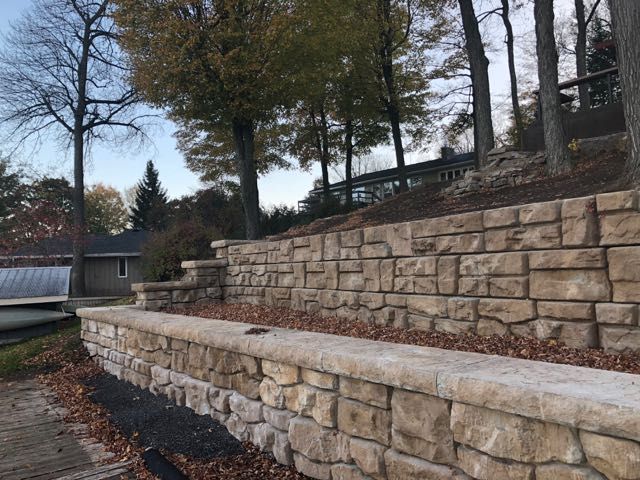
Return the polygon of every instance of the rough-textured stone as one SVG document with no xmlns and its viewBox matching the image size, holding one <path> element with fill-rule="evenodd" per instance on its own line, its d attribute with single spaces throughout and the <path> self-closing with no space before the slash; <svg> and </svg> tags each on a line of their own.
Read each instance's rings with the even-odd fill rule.
<svg viewBox="0 0 640 480">
<path fill-rule="evenodd" d="M 599 240 L 598 223 L 598 218 L 596 212 L 596 203 L 594 197 L 584 197 L 581 198 L 565 200 L 562 205 L 561 213 L 562 217 L 562 245 L 566 247 L 590 246 L 597 245 Z"/>
<path fill-rule="evenodd" d="M 442 236 L 436 238 L 436 252 L 447 254 L 458 253 L 483 252 L 485 247 L 484 244 L 484 233 L 471 233 L 469 234 Z"/>
<path fill-rule="evenodd" d="M 551 318 L 559 320 L 594 320 L 594 307 L 592 303 L 574 302 L 558 302 L 538 301 L 537 304 L 538 316 L 542 318 Z"/>
<path fill-rule="evenodd" d="M 228 431 L 237 439 L 242 442 L 249 441 L 249 433 L 247 429 L 247 423 L 242 420 L 238 414 L 232 413 L 228 418 L 225 424 Z"/>
<path fill-rule="evenodd" d="M 332 374 L 320 372 L 303 368 L 301 369 L 302 379 L 307 383 L 311 385 L 319 388 L 328 389 L 336 389 L 338 386 L 338 376 Z"/>
<path fill-rule="evenodd" d="M 352 436 L 373 440 L 384 445 L 390 445 L 391 435 L 391 412 L 386 410 L 343 398 L 338 398 L 338 427 L 340 431 Z"/>
<path fill-rule="evenodd" d="M 638 192 L 634 190 L 624 191 L 600 194 L 596 196 L 597 209 L 599 213 L 621 210 L 636 210 L 638 207 Z"/>
<path fill-rule="evenodd" d="M 290 421 L 289 430 L 289 439 L 293 450 L 301 453 L 309 459 L 316 461 L 333 463 L 342 461 L 347 462 L 350 460 L 349 445 L 349 437 L 335 430 L 322 427 L 313 420 L 299 416 Z"/>
<path fill-rule="evenodd" d="M 407 299 L 407 305 L 409 313 L 414 313 L 436 317 L 446 317 L 447 313 L 447 304 L 448 300 L 447 297 L 425 296 L 412 296 Z"/>
<path fill-rule="evenodd" d="M 540 465 L 536 467 L 536 480 L 605 480 L 605 478 L 590 467 L 571 466 L 562 464 L 548 464 L 546 465 Z"/>
<path fill-rule="evenodd" d="M 249 399 L 235 392 L 229 399 L 230 409 L 241 418 L 241 420 L 247 423 L 251 423 L 262 422 L 264 419 L 262 411 L 263 404 L 259 401 Z"/>
<path fill-rule="evenodd" d="M 386 472 L 384 460 L 384 453 L 387 448 L 372 441 L 356 438 L 352 438 L 350 442 L 350 455 L 363 473 L 377 480 L 386 480 Z"/>
<path fill-rule="evenodd" d="M 485 299 L 480 299 L 478 306 L 479 315 L 484 318 L 493 319 L 506 323 L 515 323 L 533 319 L 536 317 L 536 313 L 535 302 L 529 300 Z"/>
<path fill-rule="evenodd" d="M 557 201 L 552 202 L 536 203 L 522 206 L 519 210 L 519 219 L 521 224 L 545 223 L 560 220 L 560 211 L 561 203 Z"/>
<path fill-rule="evenodd" d="M 611 300 L 611 292 L 606 270 L 578 270 L 568 269 L 566 270 L 532 271 L 530 275 L 530 297 L 536 299 L 560 300 L 607 301 Z"/>
<path fill-rule="evenodd" d="M 509 326 L 501 322 L 496 320 L 484 319 L 480 319 L 477 323 L 476 332 L 478 335 L 485 336 L 497 335 L 500 336 L 506 335 L 509 331 Z"/>
<path fill-rule="evenodd" d="M 456 458 L 450 423 L 449 402 L 436 397 L 399 389 L 394 389 L 391 405 L 392 409 L 392 446 L 398 451 L 439 463 L 454 463 Z"/>
<path fill-rule="evenodd" d="M 597 322 L 601 324 L 615 324 L 637 326 L 638 324 L 638 306 L 635 304 L 600 303 L 599 303 L 595 306 Z"/>
<path fill-rule="evenodd" d="M 339 391 L 342 396 L 356 400 L 367 404 L 386 409 L 389 408 L 391 392 L 389 387 L 385 385 L 373 383 L 348 377 L 341 377 Z"/>
<path fill-rule="evenodd" d="M 640 247 L 621 247 L 609 249 L 607 254 L 609 265 L 609 277 L 613 284 L 613 300 L 616 302 L 640 302 Z"/>
<path fill-rule="evenodd" d="M 337 402 L 339 395 L 333 391 L 317 389 L 315 392 L 314 403 L 311 413 L 312 418 L 319 424 L 325 427 L 336 427 L 337 423 Z"/>
<path fill-rule="evenodd" d="M 490 296 L 495 297 L 520 298 L 527 298 L 529 291 L 529 277 L 495 277 L 489 279 L 489 290 Z"/>
<path fill-rule="evenodd" d="M 559 248 L 562 242 L 561 235 L 561 227 L 557 224 L 545 224 L 496 230 L 490 230 L 485 233 L 485 246 L 487 251 L 491 252 L 496 251 L 527 250 Z"/>
<path fill-rule="evenodd" d="M 518 224 L 518 207 L 506 207 L 504 208 L 484 211 L 483 220 L 484 228 L 487 229 L 505 227 L 514 226 Z"/>
<path fill-rule="evenodd" d="M 331 469 L 332 465 L 329 463 L 321 463 L 312 461 L 303 455 L 294 451 L 293 455 L 295 467 L 302 474 L 314 479 L 321 480 L 330 480 L 331 476 Z"/>
<path fill-rule="evenodd" d="M 640 213 L 636 212 L 622 212 L 604 215 L 600 219 L 600 245 L 626 245 L 638 243 L 638 232 L 640 232 Z"/>
<path fill-rule="evenodd" d="M 533 479 L 534 467 L 531 465 L 515 462 L 499 460 L 472 449 L 462 447 L 458 447 L 458 466 L 470 476 L 479 480 L 529 480 Z"/>
<path fill-rule="evenodd" d="M 462 277 L 459 281 L 459 295 L 480 296 L 489 296 L 489 282 L 488 278 L 484 277 Z"/>
<path fill-rule="evenodd" d="M 361 470 L 357 467 L 353 465 L 341 464 L 336 464 L 331 467 L 331 479 L 334 480 L 368 480 L 368 479 Z"/>
<path fill-rule="evenodd" d="M 293 456 L 293 452 L 289 441 L 288 432 L 274 431 L 274 441 L 272 449 L 272 453 L 277 462 L 284 465 L 290 465 L 294 463 Z"/>
<path fill-rule="evenodd" d="M 614 326 L 607 326 L 601 325 L 599 329 L 600 339 L 600 344 L 606 351 L 624 353 L 640 352 L 640 328 L 636 327 Z"/>
<path fill-rule="evenodd" d="M 439 293 L 444 294 L 457 294 L 458 284 L 459 256 L 444 256 L 439 258 L 437 263 L 438 279 L 437 283 Z"/>
<path fill-rule="evenodd" d="M 448 466 L 435 464 L 418 458 L 400 453 L 390 448 L 385 454 L 385 462 L 388 480 L 471 480 L 468 476 L 456 469 Z"/>
<path fill-rule="evenodd" d="M 205 415 L 210 413 L 210 406 L 208 398 L 209 390 L 209 383 L 193 379 L 186 380 L 184 385 L 185 397 L 185 405 L 193 410 L 200 415 Z"/>
<path fill-rule="evenodd" d="M 412 234 L 413 238 L 429 237 L 441 235 L 445 235 L 470 232 L 480 232 L 483 230 L 482 219 L 483 215 L 481 211 L 463 214 L 427 219 L 414 222 L 411 223 Z"/>
<path fill-rule="evenodd" d="M 612 480 L 636 480 L 640 479 L 640 444 L 627 440 L 619 439 L 584 431 L 580 431 L 580 438 L 589 464 L 602 473 L 608 478 Z"/>
<path fill-rule="evenodd" d="M 471 322 L 447 319 L 436 318 L 438 319 L 434 319 L 434 327 L 436 331 L 454 334 L 456 335 L 465 334 L 471 333 L 475 331 L 476 326 L 476 322 Z"/>
<path fill-rule="evenodd" d="M 480 255 L 465 255 L 461 257 L 460 264 L 460 274 L 464 276 L 506 275 L 523 275 L 529 273 L 527 253 L 516 252 L 512 253 L 499 253 Z"/>
<path fill-rule="evenodd" d="M 437 257 L 415 257 L 411 258 L 398 258 L 395 265 L 395 275 L 400 276 L 418 276 L 437 275 Z"/>
<path fill-rule="evenodd" d="M 265 377 L 260 384 L 259 390 L 261 400 L 267 405 L 276 408 L 284 408 L 286 404 L 286 401 L 283 387 L 279 385 L 270 377 Z"/>
<path fill-rule="evenodd" d="M 582 450 L 576 433 L 567 427 L 488 409 L 454 402 L 451 414 L 451 424 L 455 441 L 471 447 L 492 456 L 527 463 L 540 463 L 554 461 L 572 464 L 580 463 L 583 458 Z"/>
<path fill-rule="evenodd" d="M 479 301 L 478 299 L 459 297 L 448 298 L 448 306 L 447 308 L 449 317 L 456 320 L 471 321 L 478 321 L 478 305 Z"/>
<path fill-rule="evenodd" d="M 545 269 L 584 269 L 605 268 L 607 263 L 606 260 L 605 249 L 599 248 L 593 248 L 591 249 L 559 250 L 532 252 L 529 253 L 529 265 L 532 270 Z"/>
<path fill-rule="evenodd" d="M 291 412 L 287 410 L 278 409 L 265 405 L 263 408 L 263 414 L 266 422 L 279 430 L 288 431 L 289 427 L 290 421 L 297 416 L 296 413 Z"/>
</svg>

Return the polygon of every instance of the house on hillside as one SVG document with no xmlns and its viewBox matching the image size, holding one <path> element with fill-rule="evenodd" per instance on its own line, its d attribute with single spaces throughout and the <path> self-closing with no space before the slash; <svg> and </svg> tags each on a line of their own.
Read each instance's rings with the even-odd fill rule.
<svg viewBox="0 0 640 480">
<path fill-rule="evenodd" d="M 434 183 L 453 180 L 463 175 L 468 171 L 473 170 L 475 165 L 473 153 L 455 154 L 451 148 L 441 148 L 441 158 L 408 165 L 406 167 L 407 178 L 410 190 L 425 183 Z M 399 190 L 399 181 L 396 167 L 364 174 L 353 178 L 353 203 L 357 205 L 366 205 L 378 202 L 397 194 Z M 299 202 L 299 210 L 304 211 L 313 208 L 314 204 L 319 203 L 323 192 L 321 187 L 310 191 L 307 199 Z M 330 185 L 331 194 L 344 202 L 346 194 L 346 182 L 342 181 Z"/>
<path fill-rule="evenodd" d="M 87 242 L 85 252 L 85 278 L 86 296 L 91 297 L 119 297 L 131 295 L 131 284 L 142 282 L 141 259 L 142 246 L 149 237 L 149 232 L 137 230 L 127 230 L 117 235 L 111 235 L 93 234 L 87 235 Z M 23 247 L 8 256 L 0 257 L 0 262 L 7 267 L 64 266 L 70 266 L 72 262 L 72 240 L 70 236 L 47 239 L 35 245 Z"/>
</svg>

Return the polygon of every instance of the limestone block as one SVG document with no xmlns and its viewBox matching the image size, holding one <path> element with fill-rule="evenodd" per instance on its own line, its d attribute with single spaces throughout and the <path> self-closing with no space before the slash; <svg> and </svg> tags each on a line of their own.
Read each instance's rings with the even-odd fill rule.
<svg viewBox="0 0 640 480">
<path fill-rule="evenodd" d="M 331 469 L 332 465 L 328 463 L 321 463 L 312 461 L 303 455 L 296 452 L 293 452 L 294 463 L 297 470 L 304 475 L 317 480 L 330 480 L 331 476 Z"/>
<path fill-rule="evenodd" d="M 226 374 L 246 373 L 250 376 L 256 378 L 261 378 L 261 373 L 257 358 L 230 351 L 209 347 L 206 352 L 204 359 L 199 356 L 192 359 L 190 346 L 189 355 L 189 361 L 197 365 L 205 365 L 209 368 L 220 374 Z"/>
<path fill-rule="evenodd" d="M 584 269 L 605 268 L 607 264 L 606 262 L 605 249 L 599 248 L 593 248 L 591 249 L 559 250 L 532 252 L 529 253 L 529 265 L 532 270 L 549 269 Z"/>
<path fill-rule="evenodd" d="M 535 302 L 528 300 L 494 299 L 480 299 L 478 306 L 479 315 L 484 318 L 498 320 L 504 323 L 515 323 L 533 319 L 536 317 L 536 313 Z"/>
<path fill-rule="evenodd" d="M 327 288 L 327 280 L 326 276 L 324 272 L 310 272 L 306 274 L 306 287 L 314 289 L 323 289 Z"/>
<path fill-rule="evenodd" d="M 382 260 L 380 269 L 381 277 L 381 290 L 386 292 L 393 291 L 393 285 L 395 265 L 396 259 L 391 259 L 389 260 Z"/>
<path fill-rule="evenodd" d="M 584 198 L 571 199 L 565 200 L 562 205 L 561 216 L 562 214 L 562 244 L 565 246 L 589 246 L 598 245 L 599 238 L 598 227 L 598 218 L 596 212 L 596 206 L 594 197 L 582 197 Z"/>
<path fill-rule="evenodd" d="M 612 326 L 603 326 L 605 325 L 599 327 L 600 343 L 604 350 L 610 352 L 627 353 L 640 352 L 640 328 L 636 327 Z"/>
<path fill-rule="evenodd" d="M 351 308 L 358 308 L 358 294 L 354 292 L 327 290 L 321 290 L 318 295 L 318 299 L 321 306 L 332 310 L 344 306 Z"/>
<path fill-rule="evenodd" d="M 262 370 L 265 375 L 271 377 L 279 385 L 291 385 L 299 383 L 301 380 L 299 368 L 294 365 L 289 365 L 264 359 L 262 362 Z"/>
<path fill-rule="evenodd" d="M 560 220 L 560 216 L 561 202 L 557 201 L 551 201 L 553 202 L 536 203 L 522 206 L 519 210 L 519 219 L 521 224 L 529 224 L 554 222 Z"/>
<path fill-rule="evenodd" d="M 227 420 L 225 424 L 227 429 L 231 435 L 241 442 L 245 442 L 249 440 L 249 433 L 247 429 L 247 424 L 236 413 L 232 413 Z"/>
<path fill-rule="evenodd" d="M 343 432 L 349 435 L 372 440 L 389 447 L 391 438 L 391 413 L 390 411 L 368 405 L 341 397 L 338 400 L 338 429 Z"/>
<path fill-rule="evenodd" d="M 231 411 L 238 415 L 245 423 L 255 423 L 264 421 L 264 419 L 262 411 L 263 403 L 259 401 L 249 399 L 238 393 L 234 393 L 229 399 L 229 404 Z"/>
<path fill-rule="evenodd" d="M 483 211 L 483 224 L 485 229 L 487 229 L 514 226 L 518 224 L 518 207 L 507 207 L 498 209 Z"/>
<path fill-rule="evenodd" d="M 381 262 L 378 260 L 369 260 L 363 262 L 364 289 L 369 292 L 376 292 L 380 291 L 381 286 L 380 273 L 380 268 Z"/>
<path fill-rule="evenodd" d="M 437 318 L 434 321 L 434 328 L 436 331 L 458 335 L 462 335 L 475 332 L 476 326 L 476 322 L 471 322 L 447 319 Z"/>
<path fill-rule="evenodd" d="M 556 464 L 538 465 L 536 468 L 536 480 L 606 480 L 605 478 L 590 467 L 571 466 L 557 463 Z"/>
<path fill-rule="evenodd" d="M 412 240 L 411 249 L 412 247 L 412 256 L 418 256 L 429 255 L 437 253 L 437 242 L 435 237 L 429 237 L 427 238 L 421 238 Z"/>
<path fill-rule="evenodd" d="M 479 296 L 489 296 L 489 279 L 485 277 L 461 277 L 459 280 L 459 288 L 458 292 L 460 295 Z"/>
<path fill-rule="evenodd" d="M 627 440 L 614 438 L 585 431 L 580 431 L 580 438 L 589 464 L 603 474 L 609 479 L 614 480 L 635 480 L 640 479 L 640 444 Z"/>
<path fill-rule="evenodd" d="M 420 294 L 439 294 L 438 280 L 438 276 L 430 276 L 426 277 L 413 277 L 413 288 L 415 293 Z M 457 290 L 457 285 L 455 285 L 455 286 Z M 442 293 L 447 293 L 443 291 Z M 446 289 L 446 285 L 444 288 Z"/>
<path fill-rule="evenodd" d="M 330 389 L 334 390 L 338 388 L 338 376 L 336 375 L 303 368 L 302 367 L 301 372 L 302 378 L 304 382 L 316 387 L 324 389 Z"/>
<path fill-rule="evenodd" d="M 411 222 L 412 234 L 413 238 L 418 238 L 469 232 L 483 232 L 483 227 L 482 220 L 483 214 L 481 211 L 428 219 Z"/>
<path fill-rule="evenodd" d="M 249 439 L 252 444 L 262 451 L 271 452 L 275 441 L 275 435 L 277 430 L 267 423 L 264 422 L 259 424 L 253 424 L 247 425 L 247 430 L 249 434 Z"/>
<path fill-rule="evenodd" d="M 636 326 L 638 325 L 638 306 L 634 304 L 604 303 L 599 303 L 595 306 L 597 322 L 601 324 L 614 324 Z"/>
<path fill-rule="evenodd" d="M 278 429 L 284 431 L 288 431 L 289 427 L 290 421 L 297 416 L 297 414 L 289 411 L 275 408 L 265 405 L 263 408 L 263 414 L 266 422 Z"/>
<path fill-rule="evenodd" d="M 295 287 L 300 288 L 305 288 L 306 270 L 306 263 L 299 263 L 294 265 L 294 271 Z"/>
<path fill-rule="evenodd" d="M 459 297 L 448 298 L 448 315 L 451 319 L 469 321 L 478 321 L 478 305 L 479 301 L 478 299 Z"/>
<path fill-rule="evenodd" d="M 363 262 L 360 260 L 349 260 L 347 261 L 342 261 L 338 262 L 339 268 L 339 272 L 363 272 Z"/>
<path fill-rule="evenodd" d="M 472 480 L 468 476 L 457 469 L 444 465 L 439 465 L 411 456 L 400 453 L 390 448 L 385 454 L 385 463 L 388 480 Z"/>
<path fill-rule="evenodd" d="M 280 409 L 285 408 L 286 405 L 283 387 L 279 385 L 270 377 L 264 377 L 260 385 L 260 398 L 266 405 Z"/>
<path fill-rule="evenodd" d="M 450 423 L 449 402 L 436 397 L 408 391 L 395 388 L 393 394 L 391 405 L 392 411 L 392 447 L 398 451 L 438 463 L 455 463 L 456 457 Z"/>
<path fill-rule="evenodd" d="M 185 405 L 195 411 L 199 415 L 209 414 L 210 410 L 210 406 L 208 398 L 210 384 L 206 382 L 193 379 L 186 380 L 184 385 L 185 397 Z"/>
<path fill-rule="evenodd" d="M 325 235 L 324 241 L 323 254 L 323 260 L 340 260 L 340 233 L 330 233 Z"/>
<path fill-rule="evenodd" d="M 411 223 L 401 223 L 397 224 L 394 224 L 387 226 L 387 241 L 391 248 L 393 256 L 398 257 L 412 255 L 411 240 L 412 242 L 412 230 Z"/>
<path fill-rule="evenodd" d="M 308 246 L 304 247 L 300 247 L 294 248 L 293 257 L 293 262 L 306 262 L 311 261 L 312 255 L 311 248 Z"/>
<path fill-rule="evenodd" d="M 601 216 L 600 222 L 600 245 L 622 245 L 637 244 L 640 233 L 640 213 L 636 212 L 621 212 Z"/>
<path fill-rule="evenodd" d="M 337 423 L 337 402 L 339 395 L 333 391 L 319 389 L 315 389 L 314 402 L 311 412 L 312 417 L 320 426 L 336 428 Z"/>
<path fill-rule="evenodd" d="M 638 210 L 638 192 L 635 190 L 628 190 L 623 192 L 602 193 L 596 196 L 596 205 L 597 203 L 599 213 L 616 211 L 617 210 Z"/>
<path fill-rule="evenodd" d="M 293 451 L 292 451 L 288 436 L 288 432 L 274 431 L 274 442 L 272 450 L 272 453 L 277 462 L 283 465 L 290 465 L 294 463 L 293 456 Z"/>
<path fill-rule="evenodd" d="M 438 264 L 437 268 L 438 274 L 438 289 L 441 294 L 456 294 L 458 289 L 458 276 L 460 257 L 458 256 L 443 256 L 438 259 Z"/>
<path fill-rule="evenodd" d="M 616 281 L 612 282 L 613 288 L 613 301 L 618 302 L 640 302 L 640 282 Z"/>
<path fill-rule="evenodd" d="M 534 466 L 515 462 L 508 462 L 499 460 L 472 449 L 461 446 L 458 450 L 459 467 L 469 475 L 479 480 L 533 480 Z"/>
<path fill-rule="evenodd" d="M 306 416 L 312 416 L 315 404 L 317 388 L 304 384 L 300 384 L 292 387 L 288 387 L 283 390 L 285 398 L 285 403 L 288 410 L 296 412 Z"/>
<path fill-rule="evenodd" d="M 350 439 L 350 455 L 363 473 L 377 480 L 386 480 L 386 472 L 384 459 L 385 447 L 372 441 L 355 438 Z"/>
<path fill-rule="evenodd" d="M 370 477 L 366 477 L 359 468 L 353 465 L 341 464 L 336 464 L 331 467 L 331 480 L 369 480 Z"/>
<path fill-rule="evenodd" d="M 484 252 L 484 233 L 473 233 L 469 234 L 436 237 L 436 252 L 445 253 L 449 254 L 454 253 Z"/>
<path fill-rule="evenodd" d="M 584 320 L 591 321 L 595 319 L 593 303 L 575 302 L 558 302 L 538 301 L 537 304 L 538 316 L 542 318 L 548 318 L 560 320 Z"/>
<path fill-rule="evenodd" d="M 568 269 L 566 270 L 548 270 L 532 271 L 530 275 L 530 297 L 536 299 L 557 300 L 609 301 L 612 297 L 606 270 L 578 270 Z"/>
<path fill-rule="evenodd" d="M 386 306 L 385 295 L 381 293 L 375 293 L 363 292 L 359 294 L 359 304 L 371 310 L 377 310 Z"/>
<path fill-rule="evenodd" d="M 495 457 L 513 460 L 526 463 L 539 463 L 555 461 L 576 465 L 582 461 L 583 456 L 577 434 L 567 427 L 488 409 L 454 402 L 451 413 L 451 424 L 455 441 Z"/>
<path fill-rule="evenodd" d="M 413 258 L 401 258 L 397 259 L 395 267 L 395 274 L 398 276 L 417 276 L 436 275 L 437 271 L 437 257 L 415 257 Z"/>
<path fill-rule="evenodd" d="M 414 329 L 422 331 L 433 331 L 435 328 L 435 322 L 433 318 L 416 315 L 408 315 L 407 319 L 408 321 L 408 328 Z"/>
<path fill-rule="evenodd" d="M 390 406 L 391 390 L 388 386 L 348 377 L 340 377 L 339 386 L 339 391 L 342 396 L 356 400 L 367 404 L 386 409 Z"/>
<path fill-rule="evenodd" d="M 341 462 L 347 462 L 351 459 L 349 451 L 349 437 L 346 435 L 333 429 L 325 428 L 317 424 L 314 420 L 298 416 L 290 421 L 289 430 L 289 440 L 293 450 L 300 453 L 311 460 L 330 463 Z"/>
<path fill-rule="evenodd" d="M 412 313 L 435 317 L 447 317 L 447 297 L 431 296 L 410 296 L 407 300 L 407 307 L 409 312 Z"/>
<path fill-rule="evenodd" d="M 363 231 L 363 237 L 364 243 L 368 244 L 372 244 L 381 243 L 387 242 L 388 236 L 388 229 L 386 225 L 378 226 L 366 228 Z"/>
<path fill-rule="evenodd" d="M 219 374 L 215 372 L 211 372 L 211 381 L 216 387 L 227 389 L 234 390 L 247 397 L 254 399 L 258 399 L 260 396 L 260 391 L 259 391 L 261 380 L 252 377 L 245 373 L 227 375 Z"/>
<path fill-rule="evenodd" d="M 172 303 L 191 303 L 195 302 L 200 299 L 207 297 L 206 288 L 197 288 L 190 290 L 173 290 L 171 299 Z"/>
<path fill-rule="evenodd" d="M 640 247 L 622 247 L 618 248 L 610 248 L 607 253 L 609 265 L 609 277 L 613 284 L 613 298 L 615 302 L 640 302 Z M 636 242 L 638 237 L 636 235 Z"/>
<path fill-rule="evenodd" d="M 460 274 L 464 276 L 508 275 L 523 275 L 529 273 L 527 253 L 515 252 L 517 253 L 499 253 L 480 255 L 465 255 L 461 257 L 460 264 Z"/>
<path fill-rule="evenodd" d="M 231 411 L 229 403 L 229 399 L 235 393 L 231 390 L 222 389 L 209 385 L 209 393 L 208 397 L 210 406 L 215 410 L 222 413 L 230 413 Z"/>
<path fill-rule="evenodd" d="M 506 335 L 509 331 L 509 327 L 501 322 L 496 320 L 485 319 L 481 319 L 477 322 L 476 333 L 481 336 L 490 336 L 495 335 L 502 336 Z"/>
<path fill-rule="evenodd" d="M 360 247 L 363 243 L 363 232 L 360 228 L 356 230 L 346 231 L 340 233 L 340 241 L 342 247 Z"/>
<path fill-rule="evenodd" d="M 490 252 L 497 251 L 526 250 L 558 248 L 562 245 L 560 224 L 544 224 L 542 225 L 536 225 L 496 230 L 492 230 L 485 232 L 485 244 L 486 250 Z"/>
<path fill-rule="evenodd" d="M 362 246 L 360 250 L 361 254 L 361 257 L 365 259 L 370 258 L 385 258 L 393 256 L 392 250 L 390 245 L 386 243 L 378 243 L 376 244 L 367 244 Z"/>
<path fill-rule="evenodd" d="M 360 251 L 360 247 L 344 247 L 340 249 L 340 259 L 347 260 L 347 259 L 352 260 L 361 258 Z"/>
<path fill-rule="evenodd" d="M 598 328 L 595 322 L 560 321 L 540 318 L 529 323 L 510 327 L 513 334 L 520 336 L 532 336 L 542 340 L 555 339 L 569 347 L 576 348 L 589 348 L 598 346 Z"/>
<path fill-rule="evenodd" d="M 409 276 L 407 277 L 395 277 L 393 283 L 393 291 L 400 293 L 414 293 L 414 277 Z"/>
<path fill-rule="evenodd" d="M 495 297 L 522 298 L 527 298 L 529 293 L 529 277 L 494 277 L 489 279 L 489 286 L 490 296 Z"/>
</svg>

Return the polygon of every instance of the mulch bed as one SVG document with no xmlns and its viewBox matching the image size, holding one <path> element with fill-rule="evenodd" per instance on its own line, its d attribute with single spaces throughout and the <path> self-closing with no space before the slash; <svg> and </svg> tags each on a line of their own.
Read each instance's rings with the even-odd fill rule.
<svg viewBox="0 0 640 480">
<path fill-rule="evenodd" d="M 172 313 L 266 326 L 301 330 L 373 340 L 495 355 L 629 373 L 640 374 L 640 354 L 616 354 L 606 353 L 600 349 L 577 349 L 568 347 L 554 340 L 543 341 L 531 338 L 522 338 L 507 336 L 497 336 L 459 335 L 437 332 L 427 332 L 382 326 L 332 317 L 327 317 L 281 308 L 243 304 L 220 304 L 216 305 L 190 306 L 184 309 L 166 310 Z"/>
<path fill-rule="evenodd" d="M 573 171 L 557 176 L 549 177 L 540 172 L 539 179 L 521 186 L 504 188 L 500 190 L 487 190 L 463 196 L 442 198 L 438 193 L 451 183 L 427 184 L 409 192 L 395 196 L 385 201 L 349 214 L 335 216 L 317 220 L 307 225 L 295 227 L 283 233 L 269 238 L 274 240 L 341 231 L 386 224 L 395 223 L 502 207 L 554 200 L 561 198 L 572 198 L 618 190 L 625 188 L 624 171 L 624 155 L 610 153 L 581 161 Z"/>
<path fill-rule="evenodd" d="M 71 351 L 62 342 L 32 360 L 37 366 L 43 363 L 59 365 L 59 370 L 37 376 L 40 381 L 51 388 L 68 411 L 65 422 L 86 424 L 90 436 L 104 445 L 114 455 L 112 462 L 131 461 L 130 467 L 137 479 L 150 480 L 157 478 L 146 469 L 142 457 L 145 448 L 149 446 L 159 447 L 161 452 L 189 478 L 207 480 L 211 479 L 250 480 L 258 479 L 273 480 L 301 480 L 306 478 L 291 467 L 281 466 L 270 456 L 261 452 L 249 443 L 240 444 L 212 419 L 206 416 L 199 417 L 185 407 L 178 407 L 145 391 L 109 376 L 88 358 L 86 351 L 81 347 Z M 154 411 L 163 406 L 163 412 Z"/>
</svg>

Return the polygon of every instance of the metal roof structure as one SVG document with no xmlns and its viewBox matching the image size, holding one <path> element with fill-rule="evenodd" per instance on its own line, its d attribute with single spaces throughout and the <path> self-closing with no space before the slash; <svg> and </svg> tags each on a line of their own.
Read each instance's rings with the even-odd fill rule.
<svg viewBox="0 0 640 480">
<path fill-rule="evenodd" d="M 32 268 L 0 268 L 0 306 L 60 302 L 67 300 L 69 293 L 69 284 L 71 267 L 37 267 Z"/>
</svg>

